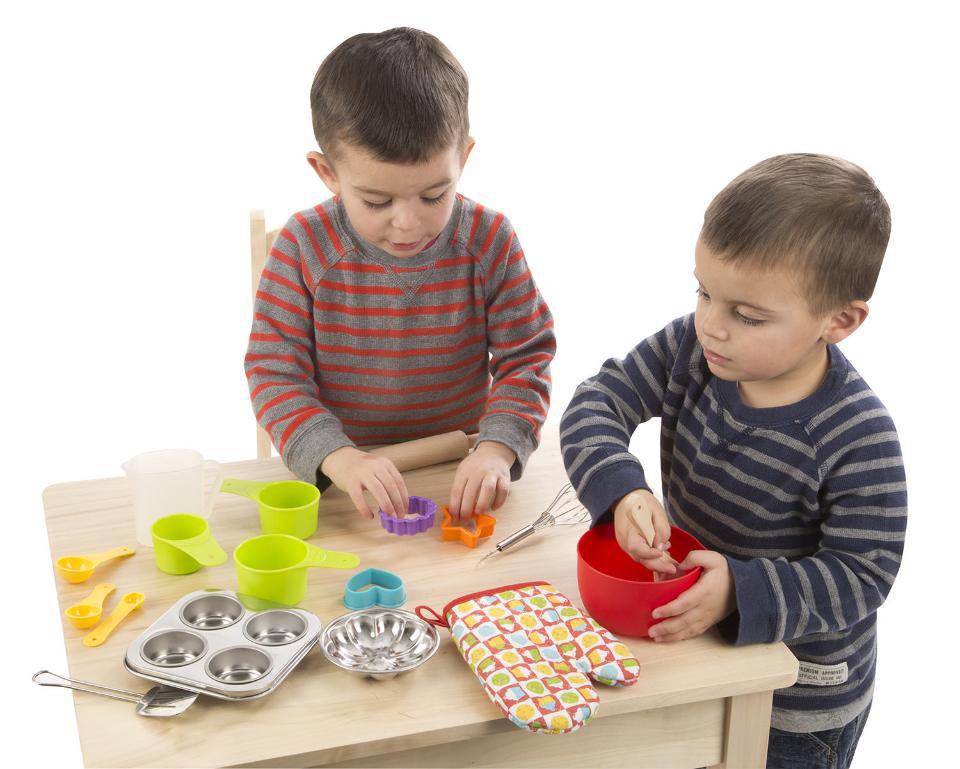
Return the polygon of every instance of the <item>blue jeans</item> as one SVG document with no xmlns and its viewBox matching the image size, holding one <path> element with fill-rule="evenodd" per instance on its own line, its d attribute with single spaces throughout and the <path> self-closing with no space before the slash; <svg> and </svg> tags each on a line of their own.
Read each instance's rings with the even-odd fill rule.
<svg viewBox="0 0 960 769">
<path fill-rule="evenodd" d="M 849 769 L 857 744 L 870 711 L 870 705 L 851 721 L 842 727 L 824 731 L 808 733 L 793 733 L 771 728 L 770 733 L 767 758 L 767 769 Z"/>
</svg>

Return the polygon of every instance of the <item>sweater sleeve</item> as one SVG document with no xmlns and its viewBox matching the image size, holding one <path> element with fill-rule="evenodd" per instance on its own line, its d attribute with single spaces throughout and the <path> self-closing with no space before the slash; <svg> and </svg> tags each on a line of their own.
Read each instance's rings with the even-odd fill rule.
<svg viewBox="0 0 960 769">
<path fill-rule="evenodd" d="M 792 560 L 761 558 L 745 560 L 727 557 L 736 590 L 736 611 L 718 625 L 722 635 L 736 645 L 794 639 L 812 634 L 838 632 L 855 624 L 877 610 L 888 595 L 900 565 L 906 527 L 907 502 L 904 467 L 896 429 L 885 411 L 877 401 L 832 430 L 819 446 L 822 478 L 819 499 L 822 515 L 820 548 L 812 555 Z"/>
<path fill-rule="evenodd" d="M 513 480 L 519 478 L 530 454 L 536 449 L 549 405 L 551 386 L 549 367 L 556 350 L 552 316 L 535 283 L 525 260 L 524 253 L 508 220 L 501 214 L 492 215 L 488 225 L 481 211 L 480 224 L 471 238 L 478 243 L 483 264 L 487 343 L 489 352 L 490 394 L 480 421 L 478 441 L 494 441 L 505 445 L 515 452 L 517 459 L 511 471 Z"/>
<path fill-rule="evenodd" d="M 662 414 L 664 398 L 673 372 L 681 342 L 693 320 L 689 316 L 676 320 L 659 332 L 640 343 L 623 359 L 609 359 L 603 365 L 599 373 L 579 385 L 561 420 L 561 449 L 566 471 L 580 499 L 590 512 L 595 524 L 605 520 L 612 504 L 629 492 L 638 489 L 649 489 L 641 463 L 629 450 L 630 439 L 639 424 Z"/>
<path fill-rule="evenodd" d="M 319 473 L 319 467 L 328 454 L 341 447 L 355 445 L 344 433 L 340 420 L 320 403 L 314 356 L 315 344 L 311 287 L 294 232 L 300 225 L 292 218 L 278 236 L 265 265 L 254 302 L 254 316 L 245 362 L 246 374 L 252 402 L 258 423 L 269 435 L 287 467 L 300 479 L 326 487 L 330 481 Z"/>
</svg>

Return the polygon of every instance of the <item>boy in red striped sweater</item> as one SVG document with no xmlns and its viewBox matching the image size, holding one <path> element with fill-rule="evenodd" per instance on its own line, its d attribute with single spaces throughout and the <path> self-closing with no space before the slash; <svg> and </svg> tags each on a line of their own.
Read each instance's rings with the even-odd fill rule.
<svg viewBox="0 0 960 769">
<path fill-rule="evenodd" d="M 308 161 L 334 197 L 289 219 L 273 245 L 259 286 L 245 367 L 256 417 L 294 474 L 323 488 L 332 483 L 349 495 L 360 514 L 373 516 L 365 492 L 388 514 L 405 513 L 409 496 L 402 477 L 390 461 L 364 452 L 359 446 L 402 441 L 459 429 L 479 433 L 477 447 L 458 467 L 448 504 L 456 518 L 500 508 L 538 442 L 550 395 L 549 365 L 556 348 L 551 315 L 536 287 L 512 228 L 504 216 L 457 194 L 456 184 L 474 143 L 468 134 L 467 79 L 459 63 L 437 38 L 415 29 L 402 28 L 354 36 L 337 47 L 321 64 L 310 92 L 314 130 L 321 152 L 309 152 Z"/>
</svg>

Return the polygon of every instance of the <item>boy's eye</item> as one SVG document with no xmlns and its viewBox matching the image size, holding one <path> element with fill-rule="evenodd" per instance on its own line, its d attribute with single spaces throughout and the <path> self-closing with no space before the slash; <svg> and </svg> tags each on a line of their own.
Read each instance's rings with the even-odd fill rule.
<svg viewBox="0 0 960 769">
<path fill-rule="evenodd" d="M 422 201 L 430 205 L 438 205 L 445 199 L 446 195 L 446 191 L 435 197 L 421 197 Z"/>
<path fill-rule="evenodd" d="M 372 202 L 362 199 L 365 206 L 373 210 L 380 210 L 385 208 L 389 206 L 391 201 L 389 200 L 382 202 Z"/>
<path fill-rule="evenodd" d="M 701 287 L 697 287 L 696 292 L 697 295 L 705 300 L 709 301 L 710 297 L 705 290 Z"/>
<path fill-rule="evenodd" d="M 747 325 L 752 326 L 757 326 L 762 325 L 765 321 L 759 319 L 751 318 L 742 314 L 739 312 L 735 312 L 737 319 Z"/>
</svg>

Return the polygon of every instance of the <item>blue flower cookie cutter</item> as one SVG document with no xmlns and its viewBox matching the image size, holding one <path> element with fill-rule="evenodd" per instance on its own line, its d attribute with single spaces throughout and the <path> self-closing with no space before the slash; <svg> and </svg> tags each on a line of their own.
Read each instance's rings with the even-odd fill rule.
<svg viewBox="0 0 960 769">
<path fill-rule="evenodd" d="M 388 571 L 372 568 L 368 568 L 354 575 L 347 581 L 343 601 L 346 607 L 352 610 L 368 609 L 378 605 L 385 608 L 395 608 L 400 606 L 407 600 L 402 580 L 396 575 Z"/>
</svg>

